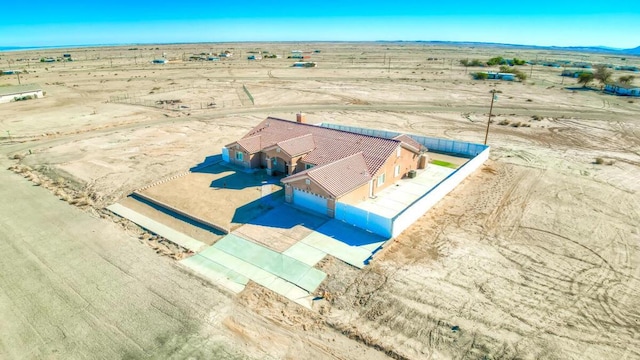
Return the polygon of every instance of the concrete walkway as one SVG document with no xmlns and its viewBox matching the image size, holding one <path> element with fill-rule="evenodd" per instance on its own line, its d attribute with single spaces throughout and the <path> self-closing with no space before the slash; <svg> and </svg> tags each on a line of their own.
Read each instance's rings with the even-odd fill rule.
<svg viewBox="0 0 640 360">
<path fill-rule="evenodd" d="M 148 230 L 174 243 L 194 252 L 198 252 L 207 247 L 208 245 L 190 237 L 167 226 L 130 209 L 122 205 L 116 203 L 107 207 L 107 209 L 120 216 L 127 219 Z"/>
</svg>

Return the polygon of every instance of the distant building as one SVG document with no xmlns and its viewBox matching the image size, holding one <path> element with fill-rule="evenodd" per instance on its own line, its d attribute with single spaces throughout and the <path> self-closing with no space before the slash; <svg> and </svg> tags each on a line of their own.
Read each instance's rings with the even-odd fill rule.
<svg viewBox="0 0 640 360">
<path fill-rule="evenodd" d="M 263 58 L 259 55 L 250 55 L 246 58 L 249 60 L 260 60 Z"/>
<path fill-rule="evenodd" d="M 604 91 L 610 93 L 621 96 L 631 96 L 640 97 L 640 85 L 635 85 L 616 83 L 611 84 L 606 84 Z"/>
<path fill-rule="evenodd" d="M 313 62 L 295 62 L 292 66 L 292 67 L 303 68 L 308 68 L 317 67 L 317 64 Z"/>
<path fill-rule="evenodd" d="M 15 101 L 22 98 L 30 96 L 34 98 L 39 98 L 44 96 L 44 92 L 40 86 L 36 84 L 23 84 L 25 85 L 8 86 L 4 86 L 0 87 L 0 103 L 6 103 L 10 102 Z"/>
<path fill-rule="evenodd" d="M 219 57 L 211 56 L 210 55 L 207 59 L 207 61 L 219 61 L 220 59 Z"/>
<path fill-rule="evenodd" d="M 511 73 L 506 73 L 486 72 L 479 72 L 487 75 L 487 79 L 491 80 L 495 80 L 514 81 L 515 79 L 515 74 Z M 478 78 L 477 75 L 473 74 L 475 78 Z"/>
<path fill-rule="evenodd" d="M 168 63 L 168 60 L 166 59 L 155 59 L 151 62 L 154 64 L 164 64 Z"/>
<path fill-rule="evenodd" d="M 21 70 L 2 70 L 1 73 L 3 75 L 11 75 L 23 73 L 23 71 Z"/>
<path fill-rule="evenodd" d="M 581 70 L 564 70 L 561 74 L 561 76 L 577 78 L 581 75 L 586 73 L 587 74 L 592 74 L 592 72 L 591 71 Z"/>
</svg>

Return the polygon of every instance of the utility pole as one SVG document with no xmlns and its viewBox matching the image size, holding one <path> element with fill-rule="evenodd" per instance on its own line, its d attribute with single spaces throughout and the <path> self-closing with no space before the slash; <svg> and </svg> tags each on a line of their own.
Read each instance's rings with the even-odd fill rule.
<svg viewBox="0 0 640 360">
<path fill-rule="evenodd" d="M 16 71 L 16 73 L 19 85 L 21 84 L 20 76 L 20 72 L 18 71 Z"/>
<path fill-rule="evenodd" d="M 530 74 L 529 78 L 531 79 L 532 78 L 532 74 L 534 63 L 531 64 Z M 535 63 L 537 63 L 538 57 L 536 54 L 536 58 Z"/>
<path fill-rule="evenodd" d="M 390 73 L 391 59 L 391 57 L 389 57 L 388 66 L 388 73 Z"/>
<path fill-rule="evenodd" d="M 492 98 L 491 96 L 491 102 L 489 116 L 486 129 L 484 144 L 485 146 L 487 143 L 488 136 L 489 130 L 489 126 L 491 122 L 492 112 L 494 101 L 495 100 L 497 96 L 495 94 L 495 89 L 491 91 Z"/>
</svg>

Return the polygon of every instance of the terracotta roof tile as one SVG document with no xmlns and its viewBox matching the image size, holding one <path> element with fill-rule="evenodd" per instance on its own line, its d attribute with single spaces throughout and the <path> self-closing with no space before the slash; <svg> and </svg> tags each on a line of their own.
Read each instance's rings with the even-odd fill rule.
<svg viewBox="0 0 640 360">
<path fill-rule="evenodd" d="M 313 136 L 315 147 L 310 153 L 303 158 L 304 162 L 321 165 L 336 161 L 359 152 L 362 153 L 370 173 L 375 174 L 397 147 L 401 141 L 359 134 L 302 123 L 269 117 L 264 120 L 243 137 L 248 138 L 260 135 L 262 149 L 273 146 L 280 142 L 310 134 Z"/>
<path fill-rule="evenodd" d="M 257 135 L 259 136 L 245 137 L 239 140 L 230 144 L 226 145 L 226 147 L 230 147 L 236 144 L 240 145 L 243 148 L 250 154 L 256 153 L 262 150 L 261 143 L 261 135 Z"/>
<path fill-rule="evenodd" d="M 308 134 L 283 141 L 278 142 L 277 145 L 288 154 L 292 157 L 307 153 L 311 151 L 315 148 L 315 143 L 312 134 Z"/>
<path fill-rule="evenodd" d="M 411 148 L 415 149 L 415 151 L 419 152 L 424 149 L 426 149 L 426 147 L 425 147 L 414 139 L 409 136 L 405 134 L 401 134 L 393 138 L 393 139 L 401 141 L 404 144 L 410 147 Z"/>
<path fill-rule="evenodd" d="M 334 162 L 315 167 L 282 179 L 282 183 L 287 183 L 307 177 L 313 180 L 330 194 L 336 198 L 346 194 L 371 180 L 371 175 L 368 171 L 368 168 L 362 151 Z"/>
</svg>

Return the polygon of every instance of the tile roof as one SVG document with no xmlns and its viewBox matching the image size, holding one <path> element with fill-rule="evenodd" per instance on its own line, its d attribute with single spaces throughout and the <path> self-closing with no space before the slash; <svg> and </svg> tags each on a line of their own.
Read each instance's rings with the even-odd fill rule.
<svg viewBox="0 0 640 360">
<path fill-rule="evenodd" d="M 282 183 L 287 183 L 308 177 L 314 181 L 334 197 L 339 197 L 368 182 L 372 177 L 369 171 L 362 151 L 333 162 L 321 166 L 317 166 L 304 171 L 282 179 Z"/>
<path fill-rule="evenodd" d="M 250 154 L 253 154 L 262 151 L 261 142 L 261 137 L 259 134 L 258 136 L 246 137 L 225 146 L 230 147 L 236 144 L 240 145 L 243 148 Z"/>
<path fill-rule="evenodd" d="M 282 142 L 311 134 L 314 142 L 315 148 L 301 160 L 319 166 L 330 163 L 361 152 L 370 174 L 375 174 L 394 151 L 401 142 L 396 140 L 360 134 L 302 123 L 270 117 L 268 117 L 247 133 L 240 141 L 260 135 L 261 149 L 267 148 Z"/>
<path fill-rule="evenodd" d="M 425 151 L 426 147 L 419 143 L 415 140 L 409 136 L 405 134 L 401 134 L 393 138 L 393 139 L 401 141 L 404 144 L 408 146 L 414 150 L 414 151 L 419 152 L 424 149 Z"/>
<path fill-rule="evenodd" d="M 292 157 L 307 153 L 311 151 L 315 148 L 315 143 L 312 134 L 307 134 L 302 136 L 278 142 L 277 145 L 284 151 Z"/>
</svg>

